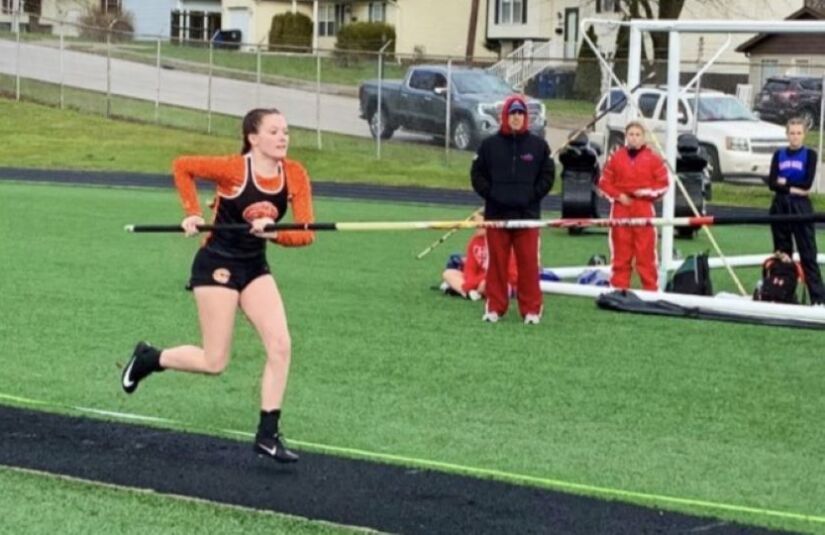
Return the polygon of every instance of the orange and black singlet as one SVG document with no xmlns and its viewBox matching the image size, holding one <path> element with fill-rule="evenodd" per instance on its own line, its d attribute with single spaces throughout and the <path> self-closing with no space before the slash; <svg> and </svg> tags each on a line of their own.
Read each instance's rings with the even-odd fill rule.
<svg viewBox="0 0 825 535">
<path fill-rule="evenodd" d="M 179 192 L 186 215 L 202 215 L 194 181 L 196 177 L 216 182 L 217 188 L 213 219 L 213 223 L 247 223 L 244 212 L 257 203 L 269 203 L 278 211 L 272 219 L 281 220 L 291 205 L 293 212 L 293 221 L 300 223 L 314 223 L 309 179 L 305 169 L 297 162 L 286 159 L 282 161 L 277 174 L 272 177 L 260 177 L 255 172 L 251 154 L 216 157 L 185 156 L 176 159 L 173 164 L 175 184 Z M 247 232 L 215 231 L 207 236 L 204 247 L 217 254 L 237 258 L 249 258 L 263 256 L 265 248 L 265 240 L 253 236 Z M 282 246 L 298 246 L 309 245 L 315 239 L 312 231 L 280 231 L 274 241 Z"/>
</svg>

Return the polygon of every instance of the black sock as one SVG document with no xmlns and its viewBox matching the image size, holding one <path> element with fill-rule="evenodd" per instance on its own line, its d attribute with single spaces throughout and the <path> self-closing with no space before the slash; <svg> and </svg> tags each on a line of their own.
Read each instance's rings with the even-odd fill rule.
<svg viewBox="0 0 825 535">
<path fill-rule="evenodd" d="M 160 364 L 160 358 L 161 350 L 148 345 L 138 356 L 133 366 L 131 374 L 133 378 L 139 381 L 151 374 L 151 373 L 164 371 Z"/>
<path fill-rule="evenodd" d="M 161 367 L 160 362 L 160 358 L 162 350 L 157 348 L 151 347 L 146 353 L 146 361 L 147 365 L 151 372 L 161 372 L 165 369 Z"/>
<path fill-rule="evenodd" d="M 258 434 L 265 436 L 273 436 L 279 432 L 279 421 L 281 413 L 281 409 L 276 409 L 272 411 L 260 411 L 260 419 L 258 429 Z"/>
</svg>

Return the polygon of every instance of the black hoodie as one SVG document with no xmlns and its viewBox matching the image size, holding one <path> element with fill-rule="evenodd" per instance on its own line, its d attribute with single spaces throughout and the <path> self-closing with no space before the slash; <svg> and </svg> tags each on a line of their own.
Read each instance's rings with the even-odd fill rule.
<svg viewBox="0 0 825 535">
<path fill-rule="evenodd" d="M 551 191 L 555 176 L 555 167 L 547 141 L 527 131 L 526 119 L 524 128 L 518 132 L 511 132 L 507 123 L 507 114 L 511 103 L 516 100 L 524 101 L 515 96 L 506 101 L 502 113 L 502 128 L 498 133 L 488 137 L 482 142 L 474 159 L 471 170 L 471 180 L 473 188 L 485 201 L 485 218 L 493 220 L 516 219 L 540 219 L 540 201 Z"/>
</svg>

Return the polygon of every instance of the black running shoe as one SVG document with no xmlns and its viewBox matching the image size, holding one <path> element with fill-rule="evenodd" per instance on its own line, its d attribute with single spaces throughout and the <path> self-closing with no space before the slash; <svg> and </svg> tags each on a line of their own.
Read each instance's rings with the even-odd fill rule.
<svg viewBox="0 0 825 535">
<path fill-rule="evenodd" d="M 137 344 L 129 361 L 123 370 L 121 384 L 124 391 L 128 394 L 133 393 L 137 388 L 140 381 L 156 370 L 153 361 L 156 361 L 160 351 L 144 341 L 142 341 Z"/>
<path fill-rule="evenodd" d="M 282 463 L 293 463 L 299 461 L 299 456 L 285 446 L 279 433 L 270 436 L 256 435 L 254 446 L 254 451 L 258 453 L 272 458 L 276 461 Z"/>
</svg>

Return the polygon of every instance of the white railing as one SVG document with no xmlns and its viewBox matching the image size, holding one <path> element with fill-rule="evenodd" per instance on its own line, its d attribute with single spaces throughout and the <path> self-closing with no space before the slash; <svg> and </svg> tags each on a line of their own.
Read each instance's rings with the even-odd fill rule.
<svg viewBox="0 0 825 535">
<path fill-rule="evenodd" d="M 500 77 L 514 87 L 521 88 L 532 78 L 548 67 L 560 63 L 563 59 L 564 50 L 559 47 L 560 43 L 550 42 L 534 42 L 528 40 L 520 47 L 488 69 L 488 71 Z"/>
</svg>

